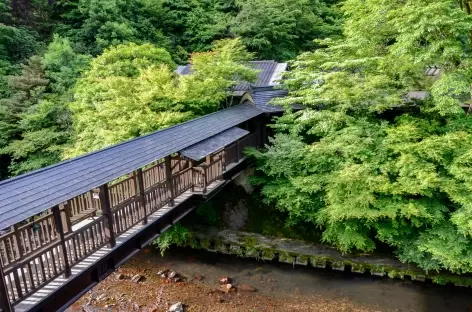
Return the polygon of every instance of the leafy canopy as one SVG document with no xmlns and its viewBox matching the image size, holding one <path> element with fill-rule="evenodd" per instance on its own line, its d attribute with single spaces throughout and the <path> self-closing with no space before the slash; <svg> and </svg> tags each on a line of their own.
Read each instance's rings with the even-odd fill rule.
<svg viewBox="0 0 472 312">
<path fill-rule="evenodd" d="M 228 89 L 243 79 L 254 80 L 257 73 L 243 64 L 251 57 L 241 44 L 239 39 L 217 41 L 212 51 L 193 54 L 191 59 L 192 73 L 186 76 L 178 76 L 173 72 L 174 64 L 171 60 L 169 53 L 162 49 L 146 44 L 142 45 L 130 44 L 121 45 L 108 49 L 101 55 L 92 61 L 91 68 L 78 82 L 75 92 L 75 100 L 71 106 L 74 114 L 75 144 L 66 152 L 66 157 L 75 156 L 158 130 L 219 109 L 227 94 Z"/>
<path fill-rule="evenodd" d="M 299 56 L 286 80 L 291 93 L 282 103 L 302 103 L 308 107 L 301 113 L 288 113 L 275 124 L 277 132 L 266 153 L 256 153 L 263 175 L 255 181 L 262 184 L 266 200 L 289 214 L 288 223 L 292 225 L 308 221 L 322 230 L 323 240 L 336 246 L 344 252 L 371 251 L 383 243 L 391 246 L 402 261 L 414 263 L 428 270 L 446 269 L 457 272 L 472 272 L 472 214 L 471 180 L 468 175 L 472 150 L 472 123 L 460 106 L 460 101 L 470 90 L 471 81 L 470 62 L 470 35 L 472 18 L 456 1 L 446 0 L 424 1 L 411 0 L 406 2 L 347 0 L 343 6 L 346 20 L 343 40 L 324 40 L 327 47 Z M 428 90 L 429 97 L 419 103 L 408 101 L 408 91 Z M 440 66 L 442 74 L 435 78 L 425 77 L 425 69 L 431 65 Z"/>
</svg>

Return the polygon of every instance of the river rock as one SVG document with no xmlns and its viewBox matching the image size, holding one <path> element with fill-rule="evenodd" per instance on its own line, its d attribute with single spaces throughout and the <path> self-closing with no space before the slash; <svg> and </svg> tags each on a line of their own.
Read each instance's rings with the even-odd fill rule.
<svg viewBox="0 0 472 312">
<path fill-rule="evenodd" d="M 168 310 L 168 312 L 183 312 L 184 310 L 183 311 L 183 306 L 181 302 L 179 302 L 171 306 Z"/>
<path fill-rule="evenodd" d="M 166 270 L 161 270 L 157 272 L 157 275 L 162 277 L 162 275 L 166 275 L 168 271 L 168 269 L 164 269 Z"/>
<path fill-rule="evenodd" d="M 224 293 L 228 293 L 233 290 L 234 290 L 233 285 L 228 283 L 229 284 L 222 285 L 220 286 Z"/>
<path fill-rule="evenodd" d="M 222 277 L 219 279 L 219 283 L 222 285 L 229 284 L 230 282 L 230 278 L 228 277 Z"/>
<path fill-rule="evenodd" d="M 252 286 L 247 284 L 241 284 L 237 286 L 237 290 L 243 292 L 255 292 L 256 290 L 257 289 Z"/>
<path fill-rule="evenodd" d="M 143 276 L 139 274 L 137 274 L 133 276 L 131 280 L 132 282 L 137 283 L 143 279 Z"/>
</svg>

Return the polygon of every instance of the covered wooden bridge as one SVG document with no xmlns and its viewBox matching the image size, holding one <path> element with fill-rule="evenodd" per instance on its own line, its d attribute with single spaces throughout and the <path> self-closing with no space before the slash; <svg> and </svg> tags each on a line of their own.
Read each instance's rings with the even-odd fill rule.
<svg viewBox="0 0 472 312">
<path fill-rule="evenodd" d="M 0 182 L 0 229 L 4 230 L 0 238 L 0 307 L 4 312 L 15 311 L 60 311 L 68 306 L 168 228 L 191 211 L 197 204 L 204 201 L 242 169 L 245 161 L 243 150 L 247 147 L 258 147 L 264 143 L 268 115 L 254 105 L 242 104 L 212 114 L 52 166 Z"/>
</svg>

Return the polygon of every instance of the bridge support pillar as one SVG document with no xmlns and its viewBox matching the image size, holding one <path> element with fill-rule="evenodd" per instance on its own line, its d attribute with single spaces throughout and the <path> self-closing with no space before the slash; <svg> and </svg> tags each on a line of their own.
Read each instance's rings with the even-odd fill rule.
<svg viewBox="0 0 472 312">
<path fill-rule="evenodd" d="M 171 199 L 170 198 L 169 206 L 174 206 L 174 202 L 175 196 L 174 187 L 172 177 L 172 171 L 171 160 L 171 156 L 167 156 L 166 158 L 165 156 L 165 167 L 166 179 L 169 186 L 170 191 L 170 195 Z"/>
<path fill-rule="evenodd" d="M 0 256 L 0 309 L 4 312 L 10 312 L 14 311 L 12 307 L 9 299 L 8 292 L 6 287 L 5 278 L 3 270 L 3 264 Z"/>
<path fill-rule="evenodd" d="M 110 203 L 109 197 L 108 184 L 105 184 L 100 187 L 99 195 L 102 214 L 106 216 L 107 220 L 104 231 L 105 231 L 105 236 L 108 240 L 111 248 L 113 248 L 116 244 L 115 234 L 114 231 L 113 216 Z"/>
</svg>

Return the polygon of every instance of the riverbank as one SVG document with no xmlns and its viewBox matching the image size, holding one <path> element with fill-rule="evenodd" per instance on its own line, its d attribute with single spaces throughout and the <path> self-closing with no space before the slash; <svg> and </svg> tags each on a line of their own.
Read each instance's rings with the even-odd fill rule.
<svg viewBox="0 0 472 312">
<path fill-rule="evenodd" d="M 369 276 L 355 276 L 346 272 L 329 272 L 320 269 L 276 263 L 260 262 L 249 259 L 243 259 L 230 255 L 217 254 L 190 249 L 172 248 L 162 258 L 156 250 L 147 249 L 130 260 L 117 272 L 98 285 L 74 304 L 70 311 L 81 311 L 84 305 L 94 311 L 166 311 L 167 305 L 179 302 L 185 303 L 186 311 L 330 311 L 393 311 L 438 312 L 449 311 L 466 312 L 472 300 L 472 293 L 470 289 L 460 288 L 452 288 L 409 281 L 401 281 Z M 240 284 L 253 286 L 257 292 L 233 291 L 225 294 L 217 281 L 223 276 L 231 277 L 236 290 Z M 170 269 L 181 275 L 181 282 L 168 282 L 157 274 L 162 269 Z M 131 278 L 137 274 L 143 277 L 138 283 L 132 282 Z"/>
<path fill-rule="evenodd" d="M 346 271 L 360 274 L 411 280 L 442 285 L 451 285 L 459 287 L 472 287 L 472 279 L 470 275 L 458 275 L 445 272 L 426 272 L 414 265 L 403 263 L 389 255 L 371 253 L 352 255 L 345 255 L 334 248 L 329 246 L 290 239 L 269 237 L 258 234 L 226 229 L 206 228 L 196 228 L 191 230 L 190 239 L 186 247 L 201 249 L 212 252 L 235 255 L 239 257 L 252 258 L 259 260 L 285 263 L 294 265 L 311 266 L 317 268 L 339 271 Z"/>
</svg>

